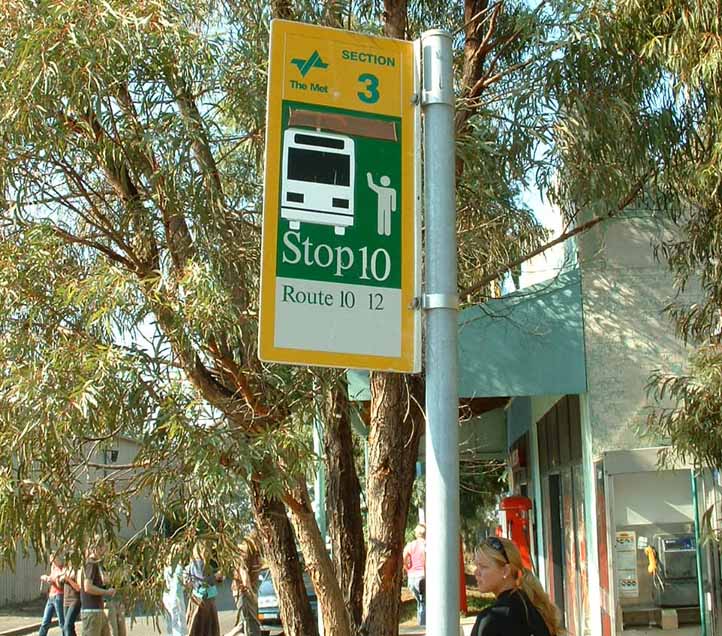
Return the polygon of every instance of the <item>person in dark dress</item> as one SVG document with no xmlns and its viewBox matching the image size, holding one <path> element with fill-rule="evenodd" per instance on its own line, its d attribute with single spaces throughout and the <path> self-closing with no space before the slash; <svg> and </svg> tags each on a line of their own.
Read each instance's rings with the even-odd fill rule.
<svg viewBox="0 0 722 636">
<path fill-rule="evenodd" d="M 197 543 L 194 548 L 191 562 L 185 572 L 186 580 L 191 587 L 187 615 L 187 626 L 189 636 L 220 636 L 220 628 L 216 603 L 217 591 L 217 583 L 222 582 L 224 578 L 211 563 L 210 552 L 203 543 Z"/>
<path fill-rule="evenodd" d="M 483 593 L 494 593 L 495 603 L 479 613 L 470 636 L 557 636 L 563 633 L 561 628 L 559 611 L 550 599 L 533 573 L 523 567 L 519 551 L 511 541 L 500 537 L 490 536 L 479 547 L 476 554 L 476 577 L 479 589 Z"/>
</svg>

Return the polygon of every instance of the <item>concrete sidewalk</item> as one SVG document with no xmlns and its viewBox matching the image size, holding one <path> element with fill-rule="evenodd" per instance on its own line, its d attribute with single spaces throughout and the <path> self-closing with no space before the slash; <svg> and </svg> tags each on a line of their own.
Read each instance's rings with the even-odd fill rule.
<svg viewBox="0 0 722 636">
<path fill-rule="evenodd" d="M 41 621 L 41 612 L 36 615 L 24 615 L 20 612 L 16 615 L 4 611 L 0 616 L 0 636 L 23 636 L 29 634 L 37 634 Z M 159 628 L 155 626 L 152 616 L 137 617 L 133 622 L 129 617 L 126 621 L 128 636 L 161 636 L 163 632 L 164 620 L 158 620 Z M 224 634 L 231 630 L 234 624 L 236 614 L 235 610 L 219 611 L 220 632 Z M 417 636 L 426 635 L 424 628 L 414 626 L 399 626 L 399 635 L 409 636 L 413 635 Z M 462 618 L 461 623 L 464 636 L 469 636 L 475 617 Z M 57 627 L 57 623 L 55 619 L 47 636 L 62 636 L 61 630 Z M 270 627 L 271 635 L 280 633 L 280 627 Z M 77 627 L 78 634 L 82 636 L 80 622 L 78 620 Z"/>
<path fill-rule="evenodd" d="M 46 602 L 46 598 L 39 597 L 35 599 L 19 605 L 0 609 L 0 633 L 6 636 L 19 636 L 39 631 L 40 626 Z M 52 636 L 60 636 L 60 629 L 52 629 Z M 53 619 L 51 626 L 57 626 L 57 619 Z"/>
<path fill-rule="evenodd" d="M 462 617 L 460 621 L 463 636 L 469 636 L 477 616 L 470 616 L 468 617 Z M 399 635 L 426 635 L 426 630 L 422 627 L 411 627 L 399 626 Z"/>
<path fill-rule="evenodd" d="M 21 636 L 25 634 L 38 633 L 41 622 L 37 617 L 2 615 L 0 618 L 0 636 Z M 57 626 L 57 619 L 53 619 L 51 630 L 48 632 L 49 636 L 61 636 L 61 631 Z"/>
</svg>

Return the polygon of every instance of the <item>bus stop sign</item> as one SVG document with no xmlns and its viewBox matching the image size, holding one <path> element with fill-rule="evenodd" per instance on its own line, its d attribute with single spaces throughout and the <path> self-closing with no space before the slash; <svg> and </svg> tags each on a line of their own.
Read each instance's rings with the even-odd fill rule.
<svg viewBox="0 0 722 636">
<path fill-rule="evenodd" d="M 419 296 L 419 227 L 418 218 L 419 128 L 418 85 L 414 43 L 275 19 L 271 26 L 263 220 L 259 358 L 270 362 L 411 372 L 420 370 L 419 313 L 413 300 Z"/>
</svg>

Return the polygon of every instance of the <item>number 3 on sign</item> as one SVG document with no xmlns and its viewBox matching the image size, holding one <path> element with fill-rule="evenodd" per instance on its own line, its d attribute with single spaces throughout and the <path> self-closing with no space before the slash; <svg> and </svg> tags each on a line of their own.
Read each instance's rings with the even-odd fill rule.
<svg viewBox="0 0 722 636">
<path fill-rule="evenodd" d="M 375 75 L 368 73 L 364 73 L 358 77 L 358 81 L 364 84 L 365 92 L 358 92 L 357 95 L 361 101 L 367 104 L 375 104 L 379 99 L 379 93 L 378 89 L 379 81 Z"/>
</svg>

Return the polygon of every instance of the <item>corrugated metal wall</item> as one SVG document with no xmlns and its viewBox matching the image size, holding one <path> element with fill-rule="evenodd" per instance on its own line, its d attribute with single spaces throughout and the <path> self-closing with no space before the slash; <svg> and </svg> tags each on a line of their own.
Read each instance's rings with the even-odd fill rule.
<svg viewBox="0 0 722 636">
<path fill-rule="evenodd" d="M 26 602 L 38 598 L 46 592 L 40 588 L 40 575 L 49 571 L 49 566 L 43 558 L 38 565 L 35 553 L 24 554 L 19 548 L 16 557 L 16 568 L 14 572 L 8 569 L 0 569 L 0 607 Z M 127 524 L 124 519 L 119 534 L 126 539 L 142 529 L 152 516 L 152 505 L 147 496 L 133 497 L 131 516 Z M 121 436 L 111 447 L 118 451 L 114 458 L 110 460 L 110 453 L 104 454 L 100 449 L 94 458 L 95 462 L 108 464 L 108 471 L 112 470 L 114 463 L 121 464 L 132 463 L 140 446 L 133 440 Z M 105 475 L 106 469 L 89 469 L 88 480 L 96 479 Z M 124 477 L 117 480 L 116 486 L 119 490 L 125 487 L 128 477 L 124 472 Z"/>
<path fill-rule="evenodd" d="M 40 576 L 49 569 L 43 562 L 36 563 L 35 554 L 31 552 L 25 557 L 19 548 L 16 557 L 16 568 L 14 572 L 9 569 L 0 569 L 0 607 L 26 602 L 37 598 L 43 594 L 40 585 Z"/>
</svg>

